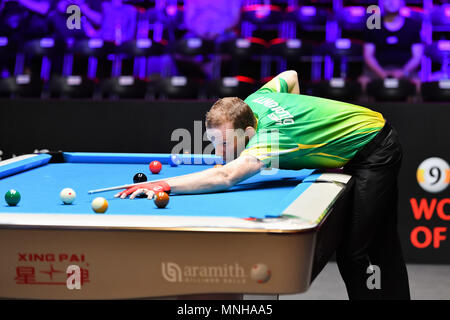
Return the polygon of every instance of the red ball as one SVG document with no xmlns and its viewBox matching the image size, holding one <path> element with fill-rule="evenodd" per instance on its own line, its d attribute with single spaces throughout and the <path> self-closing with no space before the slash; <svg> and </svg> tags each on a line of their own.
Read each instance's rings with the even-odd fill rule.
<svg viewBox="0 0 450 320">
<path fill-rule="evenodd" d="M 150 171 L 154 174 L 156 174 L 160 172 L 162 168 L 162 164 L 158 161 L 153 161 L 149 164 L 149 167 Z"/>
<path fill-rule="evenodd" d="M 157 207 L 160 208 L 165 208 L 167 205 L 169 201 L 169 195 L 166 193 L 162 191 L 158 192 L 157 192 L 154 198 L 154 202 Z"/>
</svg>

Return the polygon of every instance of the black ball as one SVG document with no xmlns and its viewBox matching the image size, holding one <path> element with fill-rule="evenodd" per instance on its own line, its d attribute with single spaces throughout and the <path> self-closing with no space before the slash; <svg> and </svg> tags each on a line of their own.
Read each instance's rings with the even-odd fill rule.
<svg viewBox="0 0 450 320">
<path fill-rule="evenodd" d="M 133 178 L 133 182 L 135 183 L 146 182 L 147 180 L 147 176 L 143 173 L 137 173 Z"/>
</svg>

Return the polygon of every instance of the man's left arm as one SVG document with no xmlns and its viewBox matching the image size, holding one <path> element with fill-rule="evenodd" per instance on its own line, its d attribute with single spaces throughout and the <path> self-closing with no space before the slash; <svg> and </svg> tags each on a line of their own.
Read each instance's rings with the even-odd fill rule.
<svg viewBox="0 0 450 320">
<path fill-rule="evenodd" d="M 241 156 L 236 159 L 228 163 L 221 167 L 213 168 L 199 172 L 183 176 L 168 179 L 167 182 L 170 186 L 173 193 L 204 193 L 222 191 L 227 189 L 237 184 L 242 181 L 247 179 L 259 172 L 263 166 L 262 162 L 251 156 Z"/>
<path fill-rule="evenodd" d="M 243 155 L 221 167 L 213 168 L 190 174 L 169 178 L 164 180 L 164 184 L 170 186 L 170 194 L 190 194 L 209 193 L 223 191 L 245 180 L 258 173 L 265 164 L 252 156 Z M 131 199 L 142 193 L 142 189 L 152 190 L 152 183 L 149 183 L 129 188 L 115 195 L 117 197 L 126 198 L 129 194 Z"/>
</svg>

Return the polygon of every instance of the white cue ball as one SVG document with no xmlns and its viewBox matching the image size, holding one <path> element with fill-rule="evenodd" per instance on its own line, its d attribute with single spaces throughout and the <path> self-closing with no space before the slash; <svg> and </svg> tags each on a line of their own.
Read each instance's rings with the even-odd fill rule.
<svg viewBox="0 0 450 320">
<path fill-rule="evenodd" d="M 93 210 L 97 213 L 105 213 L 108 208 L 108 203 L 106 199 L 102 197 L 98 197 L 94 199 L 91 204 Z"/>
<path fill-rule="evenodd" d="M 70 188 L 64 188 L 60 193 L 60 197 L 63 203 L 66 204 L 72 204 L 76 197 L 76 194 L 74 190 Z"/>
</svg>

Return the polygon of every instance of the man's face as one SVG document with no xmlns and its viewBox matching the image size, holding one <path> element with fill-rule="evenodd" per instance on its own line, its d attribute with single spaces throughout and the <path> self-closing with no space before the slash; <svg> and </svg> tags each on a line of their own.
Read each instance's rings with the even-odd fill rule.
<svg viewBox="0 0 450 320">
<path fill-rule="evenodd" d="M 245 148 L 246 142 L 245 131 L 241 129 L 234 129 L 232 122 L 227 122 L 222 125 L 214 128 L 207 128 L 206 133 L 209 140 L 211 141 L 215 148 L 215 154 L 223 158 L 227 162 L 231 161 L 237 158 L 240 154 Z"/>
<path fill-rule="evenodd" d="M 403 1 L 401 0 L 382 0 L 383 8 L 384 6 L 384 11 L 387 13 L 395 13 L 399 12 L 399 11 L 403 5 Z"/>
</svg>

